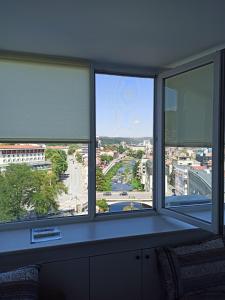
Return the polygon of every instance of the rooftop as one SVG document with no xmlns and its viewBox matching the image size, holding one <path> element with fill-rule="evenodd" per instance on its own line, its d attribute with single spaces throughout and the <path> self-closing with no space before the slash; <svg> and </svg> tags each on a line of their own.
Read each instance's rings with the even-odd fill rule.
<svg viewBox="0 0 225 300">
<path fill-rule="evenodd" d="M 7 149 L 5 150 L 10 150 L 25 149 L 42 149 L 45 147 L 41 145 L 27 144 L 17 144 L 15 145 L 0 145 L 0 150 Z"/>
</svg>

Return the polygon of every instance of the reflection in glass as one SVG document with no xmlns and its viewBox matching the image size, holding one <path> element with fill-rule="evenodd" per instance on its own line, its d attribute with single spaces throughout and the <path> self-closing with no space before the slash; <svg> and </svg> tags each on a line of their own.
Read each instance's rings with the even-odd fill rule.
<svg viewBox="0 0 225 300">
<path fill-rule="evenodd" d="M 172 77 L 165 80 L 165 207 L 207 221 L 211 221 L 212 187 L 212 134 L 213 112 L 213 63 Z"/>
</svg>

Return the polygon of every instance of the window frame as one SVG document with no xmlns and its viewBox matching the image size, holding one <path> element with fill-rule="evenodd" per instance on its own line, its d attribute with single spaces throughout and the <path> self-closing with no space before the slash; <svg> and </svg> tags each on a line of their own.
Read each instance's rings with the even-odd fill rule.
<svg viewBox="0 0 225 300">
<path fill-rule="evenodd" d="M 157 188 L 158 196 L 157 194 L 158 204 L 157 211 L 161 214 L 167 215 L 214 233 L 221 233 L 222 229 L 223 209 L 221 209 L 222 205 L 223 197 L 220 180 L 222 176 L 221 157 L 221 147 L 223 142 L 221 132 L 221 116 L 222 102 L 220 93 L 221 77 L 221 51 L 209 55 L 159 74 L 157 81 L 157 106 L 159 119 L 157 123 L 157 155 L 158 153 L 157 162 Z M 165 149 L 164 136 L 165 132 L 164 123 L 164 102 L 165 98 L 164 91 L 164 83 L 166 79 L 204 66 L 211 63 L 214 63 L 213 86 L 214 91 L 213 96 L 213 138 L 212 142 L 213 156 L 212 161 L 213 165 L 212 174 L 212 219 L 211 223 L 165 208 Z"/>
<path fill-rule="evenodd" d="M 94 220 L 98 221 L 99 220 L 116 219 L 136 217 L 145 216 L 152 216 L 157 215 L 156 208 L 155 210 L 156 205 L 155 190 L 156 189 L 155 182 L 156 184 L 155 177 L 155 124 L 154 120 L 156 119 L 156 98 L 155 96 L 156 92 L 155 87 L 156 79 L 157 75 L 153 70 L 146 68 L 136 68 L 126 67 L 107 65 L 97 64 L 93 67 L 94 75 L 94 84 L 95 82 L 95 78 L 96 74 L 133 77 L 152 79 L 154 88 L 153 103 L 153 207 L 150 209 L 144 209 L 136 211 L 129 211 L 125 212 L 121 211 L 120 212 L 102 213 L 96 213 L 96 208 L 95 209 Z M 92 133 L 95 138 L 95 144 L 96 142 L 96 96 L 94 91 L 94 101 L 95 106 L 93 110 L 95 112 L 94 119 L 94 129 Z M 96 174 L 96 143 L 93 150 L 95 158 L 94 164 L 95 168 L 94 174 Z M 94 192 L 94 200 L 91 202 L 95 204 L 93 205 L 96 207 L 96 189 Z M 96 180 L 95 182 L 96 177 L 94 175 L 94 189 L 96 186 Z M 96 87 L 95 83 L 93 87 Z"/>
<path fill-rule="evenodd" d="M 82 65 L 88 65 L 90 69 L 90 140 L 88 150 L 88 214 L 68 217 L 57 217 L 26 221 L 9 222 L 0 224 L 0 231 L 49 226 L 58 226 L 67 224 L 89 222 L 114 219 L 138 217 L 143 216 L 154 216 L 158 214 L 168 215 L 185 222 L 216 233 L 223 233 L 223 211 L 224 207 L 223 186 L 224 177 L 223 170 L 224 154 L 223 127 L 225 91 L 225 87 L 221 88 L 221 81 L 225 83 L 225 51 L 220 51 L 197 60 L 162 73 L 158 70 L 153 68 L 139 67 L 133 67 L 120 65 L 100 64 L 86 60 L 64 57 L 51 56 L 11 52 L 0 52 L 0 58 L 24 60 L 34 62 Z M 101 214 L 96 214 L 96 192 L 95 188 L 96 184 L 95 176 L 96 164 L 96 120 L 95 81 L 95 74 L 103 74 L 152 78 L 154 82 L 153 147 L 154 154 L 153 159 L 153 208 L 140 211 L 124 212 Z M 210 62 L 214 62 L 216 66 L 214 80 L 216 93 L 213 95 L 217 100 L 214 104 L 214 123 L 213 136 L 214 151 L 213 162 L 214 166 L 213 179 L 213 198 L 218 197 L 213 209 L 212 225 L 208 224 L 199 220 L 163 208 L 164 194 L 164 138 L 164 121 L 163 113 L 164 109 L 162 100 L 163 94 L 162 86 L 163 78 L 187 71 L 189 69 L 199 67 Z M 22 142 L 26 143 L 28 141 L 15 140 L 14 142 Z M 63 140 L 58 143 L 66 142 L 71 143 L 74 141 L 67 141 Z M 223 61 L 222 72 L 220 69 Z M 221 108 L 223 114 L 219 114 Z M 43 142 L 36 140 L 32 142 Z M 49 140 L 49 142 L 58 142 L 54 141 Z M 221 80 L 221 71 L 223 75 Z"/>
<path fill-rule="evenodd" d="M 149 78 L 154 80 L 154 109 L 153 118 L 156 119 L 155 100 L 155 81 L 157 74 L 156 69 L 134 67 L 103 64 L 97 64 L 84 59 L 79 59 L 68 57 L 61 57 L 49 55 L 44 55 L 6 51 L 8 52 L 0 53 L 0 58 L 10 60 L 10 59 L 15 60 L 40 63 L 69 65 L 80 66 L 88 66 L 90 69 L 90 142 L 81 142 L 88 145 L 88 211 L 87 215 L 82 215 L 62 217 L 55 217 L 32 220 L 11 221 L 6 223 L 0 223 L 0 231 L 40 227 L 44 227 L 70 224 L 112 219 L 130 218 L 143 216 L 152 216 L 157 214 L 155 207 L 155 199 L 154 195 L 155 191 L 155 180 L 154 176 L 155 172 L 155 167 L 153 169 L 153 209 L 143 209 L 143 211 L 121 212 L 116 213 L 100 214 L 96 214 L 96 182 L 95 178 L 96 166 L 96 121 L 95 82 L 95 74 L 98 73 L 113 75 L 129 76 L 138 77 Z M 7 142 L 33 143 L 74 143 L 73 141 L 61 140 L 50 140 L 45 141 L 39 140 L 25 140 L 11 139 Z M 154 137 L 155 129 L 153 125 L 153 150 L 155 154 L 155 142 Z M 8 141 L 0 138 L 0 142 L 6 142 Z M 155 157 L 153 157 L 153 164 L 155 165 Z"/>
</svg>

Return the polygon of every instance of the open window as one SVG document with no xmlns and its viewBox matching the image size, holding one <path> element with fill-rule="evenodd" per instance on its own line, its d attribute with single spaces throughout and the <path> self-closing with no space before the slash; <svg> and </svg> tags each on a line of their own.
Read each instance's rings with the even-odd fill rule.
<svg viewBox="0 0 225 300">
<path fill-rule="evenodd" d="M 153 208 L 153 163 L 154 159 L 153 146 L 153 128 L 154 122 L 153 118 L 154 104 L 154 78 L 135 76 L 95 73 L 96 91 L 96 215 L 109 214 L 135 214 L 143 211 L 147 212 Z"/>
<path fill-rule="evenodd" d="M 216 53 L 199 60 L 163 73 L 159 75 L 157 82 L 157 112 L 160 117 L 157 123 L 157 134 L 159 138 L 157 142 L 158 164 L 157 182 L 158 186 L 157 192 L 158 192 L 157 198 L 159 199 L 158 208 L 160 212 L 180 219 L 210 231 L 219 232 L 220 218 L 220 202 L 224 199 L 219 186 L 219 179 L 221 176 L 220 144 L 221 146 L 220 123 L 220 65 L 221 53 Z"/>
</svg>

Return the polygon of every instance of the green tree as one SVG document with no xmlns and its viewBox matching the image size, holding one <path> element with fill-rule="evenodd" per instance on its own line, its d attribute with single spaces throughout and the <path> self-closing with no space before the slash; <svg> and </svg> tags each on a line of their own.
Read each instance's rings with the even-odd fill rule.
<svg viewBox="0 0 225 300">
<path fill-rule="evenodd" d="M 139 159 L 141 159 L 144 154 L 144 151 L 140 150 L 138 150 L 136 154 L 136 158 Z"/>
<path fill-rule="evenodd" d="M 121 145 L 119 145 L 118 150 L 119 153 L 121 154 L 125 152 L 125 148 Z"/>
<path fill-rule="evenodd" d="M 46 214 L 51 211 L 56 211 L 58 207 L 56 200 L 57 196 L 62 192 L 66 192 L 66 188 L 63 183 L 59 182 L 55 174 L 51 172 L 43 171 L 36 171 L 31 169 L 31 167 L 26 164 L 13 164 L 8 166 L 5 172 L 0 174 L 0 221 L 7 221 L 18 220 L 24 217 L 32 211 L 39 215 Z"/>
<path fill-rule="evenodd" d="M 139 166 L 140 162 L 138 161 L 137 163 L 136 161 L 133 167 L 133 178 L 136 178 L 137 176 Z"/>
<path fill-rule="evenodd" d="M 107 212 L 109 210 L 109 206 L 106 201 L 106 199 L 100 199 L 96 201 L 96 205 L 99 207 L 100 212 Z"/>
<path fill-rule="evenodd" d="M 70 146 L 69 144 L 68 153 L 70 155 L 71 155 L 75 153 L 77 149 L 78 151 L 79 147 L 77 144 L 71 144 Z"/>
<path fill-rule="evenodd" d="M 100 156 L 101 161 L 104 162 L 108 163 L 112 161 L 113 159 L 113 157 L 109 155 L 103 154 Z"/>
<path fill-rule="evenodd" d="M 96 167 L 96 190 L 99 191 L 103 191 L 107 190 L 106 187 L 106 180 L 101 169 L 98 167 Z"/>
<path fill-rule="evenodd" d="M 52 170 L 57 176 L 58 177 L 66 171 L 68 167 L 67 158 L 65 151 L 61 150 L 51 149 L 47 149 L 45 152 L 45 157 L 51 161 L 52 165 Z"/>
<path fill-rule="evenodd" d="M 82 157 L 82 156 L 78 151 L 76 154 L 76 159 L 78 163 L 82 163 L 83 162 Z"/>
<path fill-rule="evenodd" d="M 127 151 L 127 156 L 134 157 L 135 157 L 135 151 L 131 150 L 133 149 L 128 148 Z"/>
<path fill-rule="evenodd" d="M 52 172 L 41 171 L 37 171 L 34 173 L 35 179 L 38 183 L 37 187 L 37 192 L 33 195 L 31 203 L 36 214 L 39 215 L 44 215 L 48 213 L 49 212 L 56 212 L 58 209 L 58 205 L 56 201 L 57 197 L 64 192 L 65 193 L 67 193 L 67 188 L 62 182 L 58 181 L 58 179 L 56 175 Z"/>
<path fill-rule="evenodd" d="M 131 182 L 133 189 L 136 190 L 143 191 L 144 189 L 143 183 L 142 185 L 139 178 L 133 178 Z"/>
</svg>

